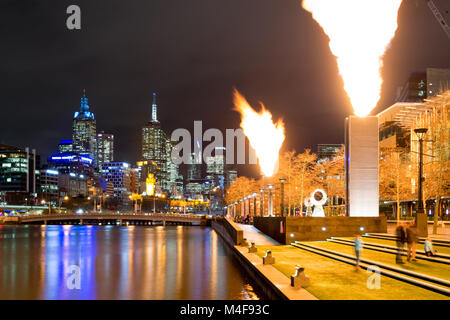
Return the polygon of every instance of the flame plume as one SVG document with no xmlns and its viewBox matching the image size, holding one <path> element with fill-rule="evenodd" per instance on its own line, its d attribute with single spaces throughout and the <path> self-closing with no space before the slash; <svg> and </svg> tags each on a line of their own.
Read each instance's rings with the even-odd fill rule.
<svg viewBox="0 0 450 320">
<path fill-rule="evenodd" d="M 285 138 L 284 131 L 284 125 L 281 119 L 274 123 L 273 123 L 271 113 L 265 109 L 263 104 L 261 102 L 261 111 L 257 112 L 250 106 L 245 98 L 235 89 L 234 92 L 234 102 L 235 108 L 241 115 L 241 127 L 249 140 L 250 145 L 255 149 L 259 162 L 262 171 L 265 176 L 270 177 L 275 173 L 275 169 L 277 162 L 280 149 Z"/>
<path fill-rule="evenodd" d="M 402 0 L 303 0 L 303 8 L 312 13 L 313 18 L 320 24 L 324 31 L 330 38 L 329 45 L 332 52 L 337 58 L 338 67 L 344 82 L 344 88 L 349 96 L 354 111 L 357 116 L 367 116 L 376 105 L 379 99 L 382 81 L 380 70 L 382 63 L 382 57 L 397 28 L 397 14 Z"/>
</svg>

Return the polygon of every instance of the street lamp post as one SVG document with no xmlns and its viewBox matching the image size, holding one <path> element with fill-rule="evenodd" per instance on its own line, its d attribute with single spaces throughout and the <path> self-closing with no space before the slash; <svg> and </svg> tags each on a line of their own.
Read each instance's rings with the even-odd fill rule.
<svg viewBox="0 0 450 320">
<path fill-rule="evenodd" d="M 418 129 L 414 129 L 414 131 L 418 137 L 419 141 L 419 162 L 418 183 L 418 204 L 417 213 L 424 213 L 423 200 L 423 141 L 426 133 L 428 129 L 426 128 L 416 128 Z"/>
<path fill-rule="evenodd" d="M 272 185 L 268 185 L 269 192 L 268 193 L 268 216 L 273 216 L 273 199 L 272 190 L 273 186 Z"/>
<path fill-rule="evenodd" d="M 262 189 L 260 189 L 260 216 L 262 217 L 264 214 L 264 197 L 263 199 L 264 193 L 263 195 L 264 190 Z"/>
<path fill-rule="evenodd" d="M 428 226 L 426 217 L 424 213 L 423 198 L 423 143 L 425 135 L 428 130 L 427 128 L 416 128 L 414 130 L 419 140 L 419 155 L 418 190 L 418 204 L 416 214 L 416 225 L 419 232 L 419 236 L 427 236 L 428 232 Z"/>
<path fill-rule="evenodd" d="M 281 196 L 280 203 L 280 214 L 283 218 L 284 214 L 284 184 L 286 180 L 283 177 L 281 180 L 280 178 L 281 187 L 280 192 Z"/>
</svg>

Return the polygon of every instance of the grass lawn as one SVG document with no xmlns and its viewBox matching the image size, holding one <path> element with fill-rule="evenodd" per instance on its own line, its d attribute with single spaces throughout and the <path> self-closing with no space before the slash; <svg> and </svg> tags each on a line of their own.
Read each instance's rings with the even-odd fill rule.
<svg viewBox="0 0 450 320">
<path fill-rule="evenodd" d="M 415 257 L 419 260 L 415 262 L 406 262 L 406 257 L 403 259 L 406 263 L 402 265 L 395 264 L 395 254 L 387 253 L 371 250 L 364 247 L 361 258 L 365 258 L 386 264 L 393 265 L 406 270 L 417 272 L 436 277 L 447 280 L 450 280 L 450 269 L 449 265 L 428 261 L 419 259 L 421 257 Z M 336 251 L 354 256 L 354 247 L 346 245 L 330 242 L 323 241 L 319 242 L 304 242 L 315 246 Z"/>
<path fill-rule="evenodd" d="M 354 266 L 299 249 L 291 246 L 258 246 L 258 250 L 257 254 L 261 257 L 265 255 L 265 250 L 271 250 L 276 260 L 274 266 L 276 268 L 289 278 L 295 271 L 295 265 L 298 264 L 305 268 L 305 274 L 310 278 L 311 284 L 305 289 L 320 299 L 329 300 L 353 300 L 357 299 L 368 300 L 375 300 L 379 299 L 390 300 L 405 300 L 412 299 L 417 300 L 450 299 L 446 296 L 423 289 L 385 276 L 381 276 L 381 289 L 367 289 L 367 281 L 369 274 L 363 269 L 356 271 Z"/>
<path fill-rule="evenodd" d="M 362 240 L 367 243 L 383 244 L 387 245 L 396 246 L 396 242 L 392 240 L 377 239 L 373 238 L 362 237 Z M 450 255 L 450 247 L 436 246 L 435 244 L 433 247 L 437 252 Z M 424 245 L 419 243 L 418 242 L 415 249 L 424 251 L 423 250 Z M 344 238 L 350 240 L 354 240 L 354 238 L 348 237 L 349 238 Z M 406 248 L 406 243 L 405 246 Z"/>
</svg>

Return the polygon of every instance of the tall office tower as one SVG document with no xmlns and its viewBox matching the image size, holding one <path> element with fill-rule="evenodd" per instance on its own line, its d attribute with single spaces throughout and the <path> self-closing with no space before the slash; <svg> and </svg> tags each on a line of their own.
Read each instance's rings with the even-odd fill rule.
<svg viewBox="0 0 450 320">
<path fill-rule="evenodd" d="M 187 174 L 187 181 L 190 182 L 196 180 L 200 180 L 201 178 L 201 165 L 195 163 L 195 153 L 191 153 L 191 161 L 189 165 L 188 163 Z"/>
<path fill-rule="evenodd" d="M 99 133 L 98 132 L 96 141 L 97 143 L 96 151 L 97 153 L 96 157 L 98 166 L 98 170 L 101 171 L 102 165 L 103 163 L 108 162 L 113 162 L 114 160 L 114 135 L 105 133 L 103 131 Z"/>
<path fill-rule="evenodd" d="M 206 157 L 206 163 L 207 167 L 206 170 L 207 174 L 209 174 L 224 175 L 225 169 L 225 157 L 224 153 L 225 149 L 224 147 L 216 147 L 215 150 L 215 155 Z"/>
<path fill-rule="evenodd" d="M 142 160 L 154 164 L 154 172 L 152 172 L 155 176 L 157 183 L 162 189 L 166 189 L 167 155 L 167 138 L 165 132 L 162 130 L 161 125 L 157 118 L 157 114 L 156 93 L 153 93 L 153 99 L 151 117 L 150 121 L 146 125 L 142 127 Z"/>
<path fill-rule="evenodd" d="M 94 159 L 94 166 L 97 167 L 96 154 L 96 121 L 93 113 L 89 111 L 88 99 L 85 94 L 85 90 L 83 90 L 83 95 L 81 99 L 81 104 L 80 111 L 76 111 L 73 118 L 72 135 L 73 152 L 82 155 L 87 156 Z"/>
<path fill-rule="evenodd" d="M 225 151 L 225 147 L 216 147 L 214 151 L 214 156 L 207 156 L 205 160 L 206 164 L 206 172 L 207 174 L 206 179 L 211 183 L 205 186 L 205 192 L 209 192 L 210 188 L 215 186 L 219 186 L 223 189 L 225 186 L 225 157 L 224 153 Z"/>
<path fill-rule="evenodd" d="M 175 194 L 179 193 L 180 176 L 179 171 L 179 165 L 173 162 L 171 156 L 172 150 L 177 147 L 177 141 L 175 141 L 170 139 L 166 139 L 166 155 L 167 159 L 166 164 L 167 164 L 166 175 L 166 182 L 167 186 L 166 188 L 170 193 Z M 181 181 L 182 183 L 182 178 Z"/>
</svg>

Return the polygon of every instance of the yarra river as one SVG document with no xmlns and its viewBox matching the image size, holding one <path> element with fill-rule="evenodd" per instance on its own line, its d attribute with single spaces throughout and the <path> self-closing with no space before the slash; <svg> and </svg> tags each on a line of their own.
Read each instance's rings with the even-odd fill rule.
<svg viewBox="0 0 450 320">
<path fill-rule="evenodd" d="M 190 226 L 129 226 L 125 227 L 113 226 L 88 226 L 54 225 L 0 226 L 0 299 L 205 299 L 257 299 L 261 297 L 254 289 L 246 276 L 231 255 L 227 253 L 228 249 L 219 236 L 210 227 Z"/>
</svg>

